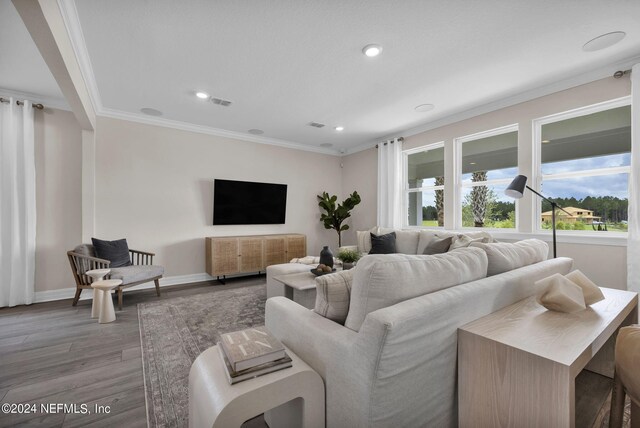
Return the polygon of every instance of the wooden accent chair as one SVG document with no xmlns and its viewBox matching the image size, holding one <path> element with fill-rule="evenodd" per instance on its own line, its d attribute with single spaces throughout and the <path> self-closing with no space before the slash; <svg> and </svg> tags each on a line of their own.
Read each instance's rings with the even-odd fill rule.
<svg viewBox="0 0 640 428">
<path fill-rule="evenodd" d="M 122 285 L 118 286 L 115 290 L 118 296 L 118 304 L 119 310 L 122 310 L 123 295 L 123 289 L 144 283 L 154 281 L 157 294 L 160 297 L 159 279 L 164 275 L 164 268 L 153 264 L 154 253 L 140 251 L 130 249 L 129 252 L 132 265 L 115 268 L 111 268 L 111 273 L 105 278 L 110 279 L 122 279 Z M 95 269 L 104 269 L 109 268 L 110 262 L 109 260 L 97 258 L 92 244 L 81 244 L 73 250 L 67 252 L 70 265 L 77 287 L 74 299 L 71 305 L 76 306 L 83 289 L 91 289 L 91 278 L 85 272 Z"/>
</svg>

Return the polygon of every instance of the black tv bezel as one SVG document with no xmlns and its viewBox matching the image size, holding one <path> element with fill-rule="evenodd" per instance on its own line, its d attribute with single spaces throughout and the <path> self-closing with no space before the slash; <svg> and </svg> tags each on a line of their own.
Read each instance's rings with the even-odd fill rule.
<svg viewBox="0 0 640 428">
<path fill-rule="evenodd" d="M 288 185 L 282 183 L 262 182 L 241 180 L 223 179 L 219 179 L 215 178 L 213 184 L 213 206 L 212 225 L 217 226 L 260 225 L 277 225 L 286 223 L 287 202 L 288 196 Z M 253 221 L 233 221 L 216 222 L 216 182 L 237 183 L 253 185 L 258 185 L 273 186 L 283 188 L 284 192 L 283 191 L 284 196 L 280 203 L 283 207 L 282 214 L 276 221 L 264 221 L 264 219 Z M 218 216 L 219 221 L 221 220 Z"/>
</svg>

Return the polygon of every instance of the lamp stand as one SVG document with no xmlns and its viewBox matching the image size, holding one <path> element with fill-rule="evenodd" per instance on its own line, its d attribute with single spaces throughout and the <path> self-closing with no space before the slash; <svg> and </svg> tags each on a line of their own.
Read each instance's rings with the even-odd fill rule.
<svg viewBox="0 0 640 428">
<path fill-rule="evenodd" d="M 569 213 L 556 203 L 553 201 L 547 198 L 527 185 L 525 187 L 538 196 L 550 203 L 552 208 L 552 229 L 553 251 L 553 257 L 555 258 L 557 257 L 556 238 L 556 209 L 560 209 L 569 215 L 572 215 Z"/>
</svg>

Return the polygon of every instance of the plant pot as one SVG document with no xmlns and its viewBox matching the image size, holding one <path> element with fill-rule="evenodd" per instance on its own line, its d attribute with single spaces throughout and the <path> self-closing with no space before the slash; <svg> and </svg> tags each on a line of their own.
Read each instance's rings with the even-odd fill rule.
<svg viewBox="0 0 640 428">
<path fill-rule="evenodd" d="M 353 268 L 354 267 L 354 263 L 343 262 L 343 270 L 348 270 Z"/>
</svg>

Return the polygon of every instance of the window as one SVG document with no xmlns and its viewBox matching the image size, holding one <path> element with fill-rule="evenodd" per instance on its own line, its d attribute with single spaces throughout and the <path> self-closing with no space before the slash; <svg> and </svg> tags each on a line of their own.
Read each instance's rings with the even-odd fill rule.
<svg viewBox="0 0 640 428">
<path fill-rule="evenodd" d="M 515 201 L 504 194 L 505 189 L 518 172 L 517 164 L 518 160 L 518 131 L 517 124 L 456 139 L 458 167 L 459 193 L 459 208 L 457 224 L 462 227 L 491 228 L 516 228 L 516 214 Z"/>
<path fill-rule="evenodd" d="M 404 152 L 405 214 L 405 224 L 409 226 L 444 227 L 444 143 L 438 143 Z"/>
<path fill-rule="evenodd" d="M 630 171 L 631 139 L 631 110 L 629 100 L 625 98 L 545 118 L 535 121 L 537 157 L 540 161 L 538 166 L 539 187 L 542 193 L 563 207 L 565 211 L 556 211 L 556 229 L 601 232 L 627 232 L 628 180 Z M 551 229 L 551 205 L 545 201 L 537 201 L 539 229 Z"/>
</svg>

